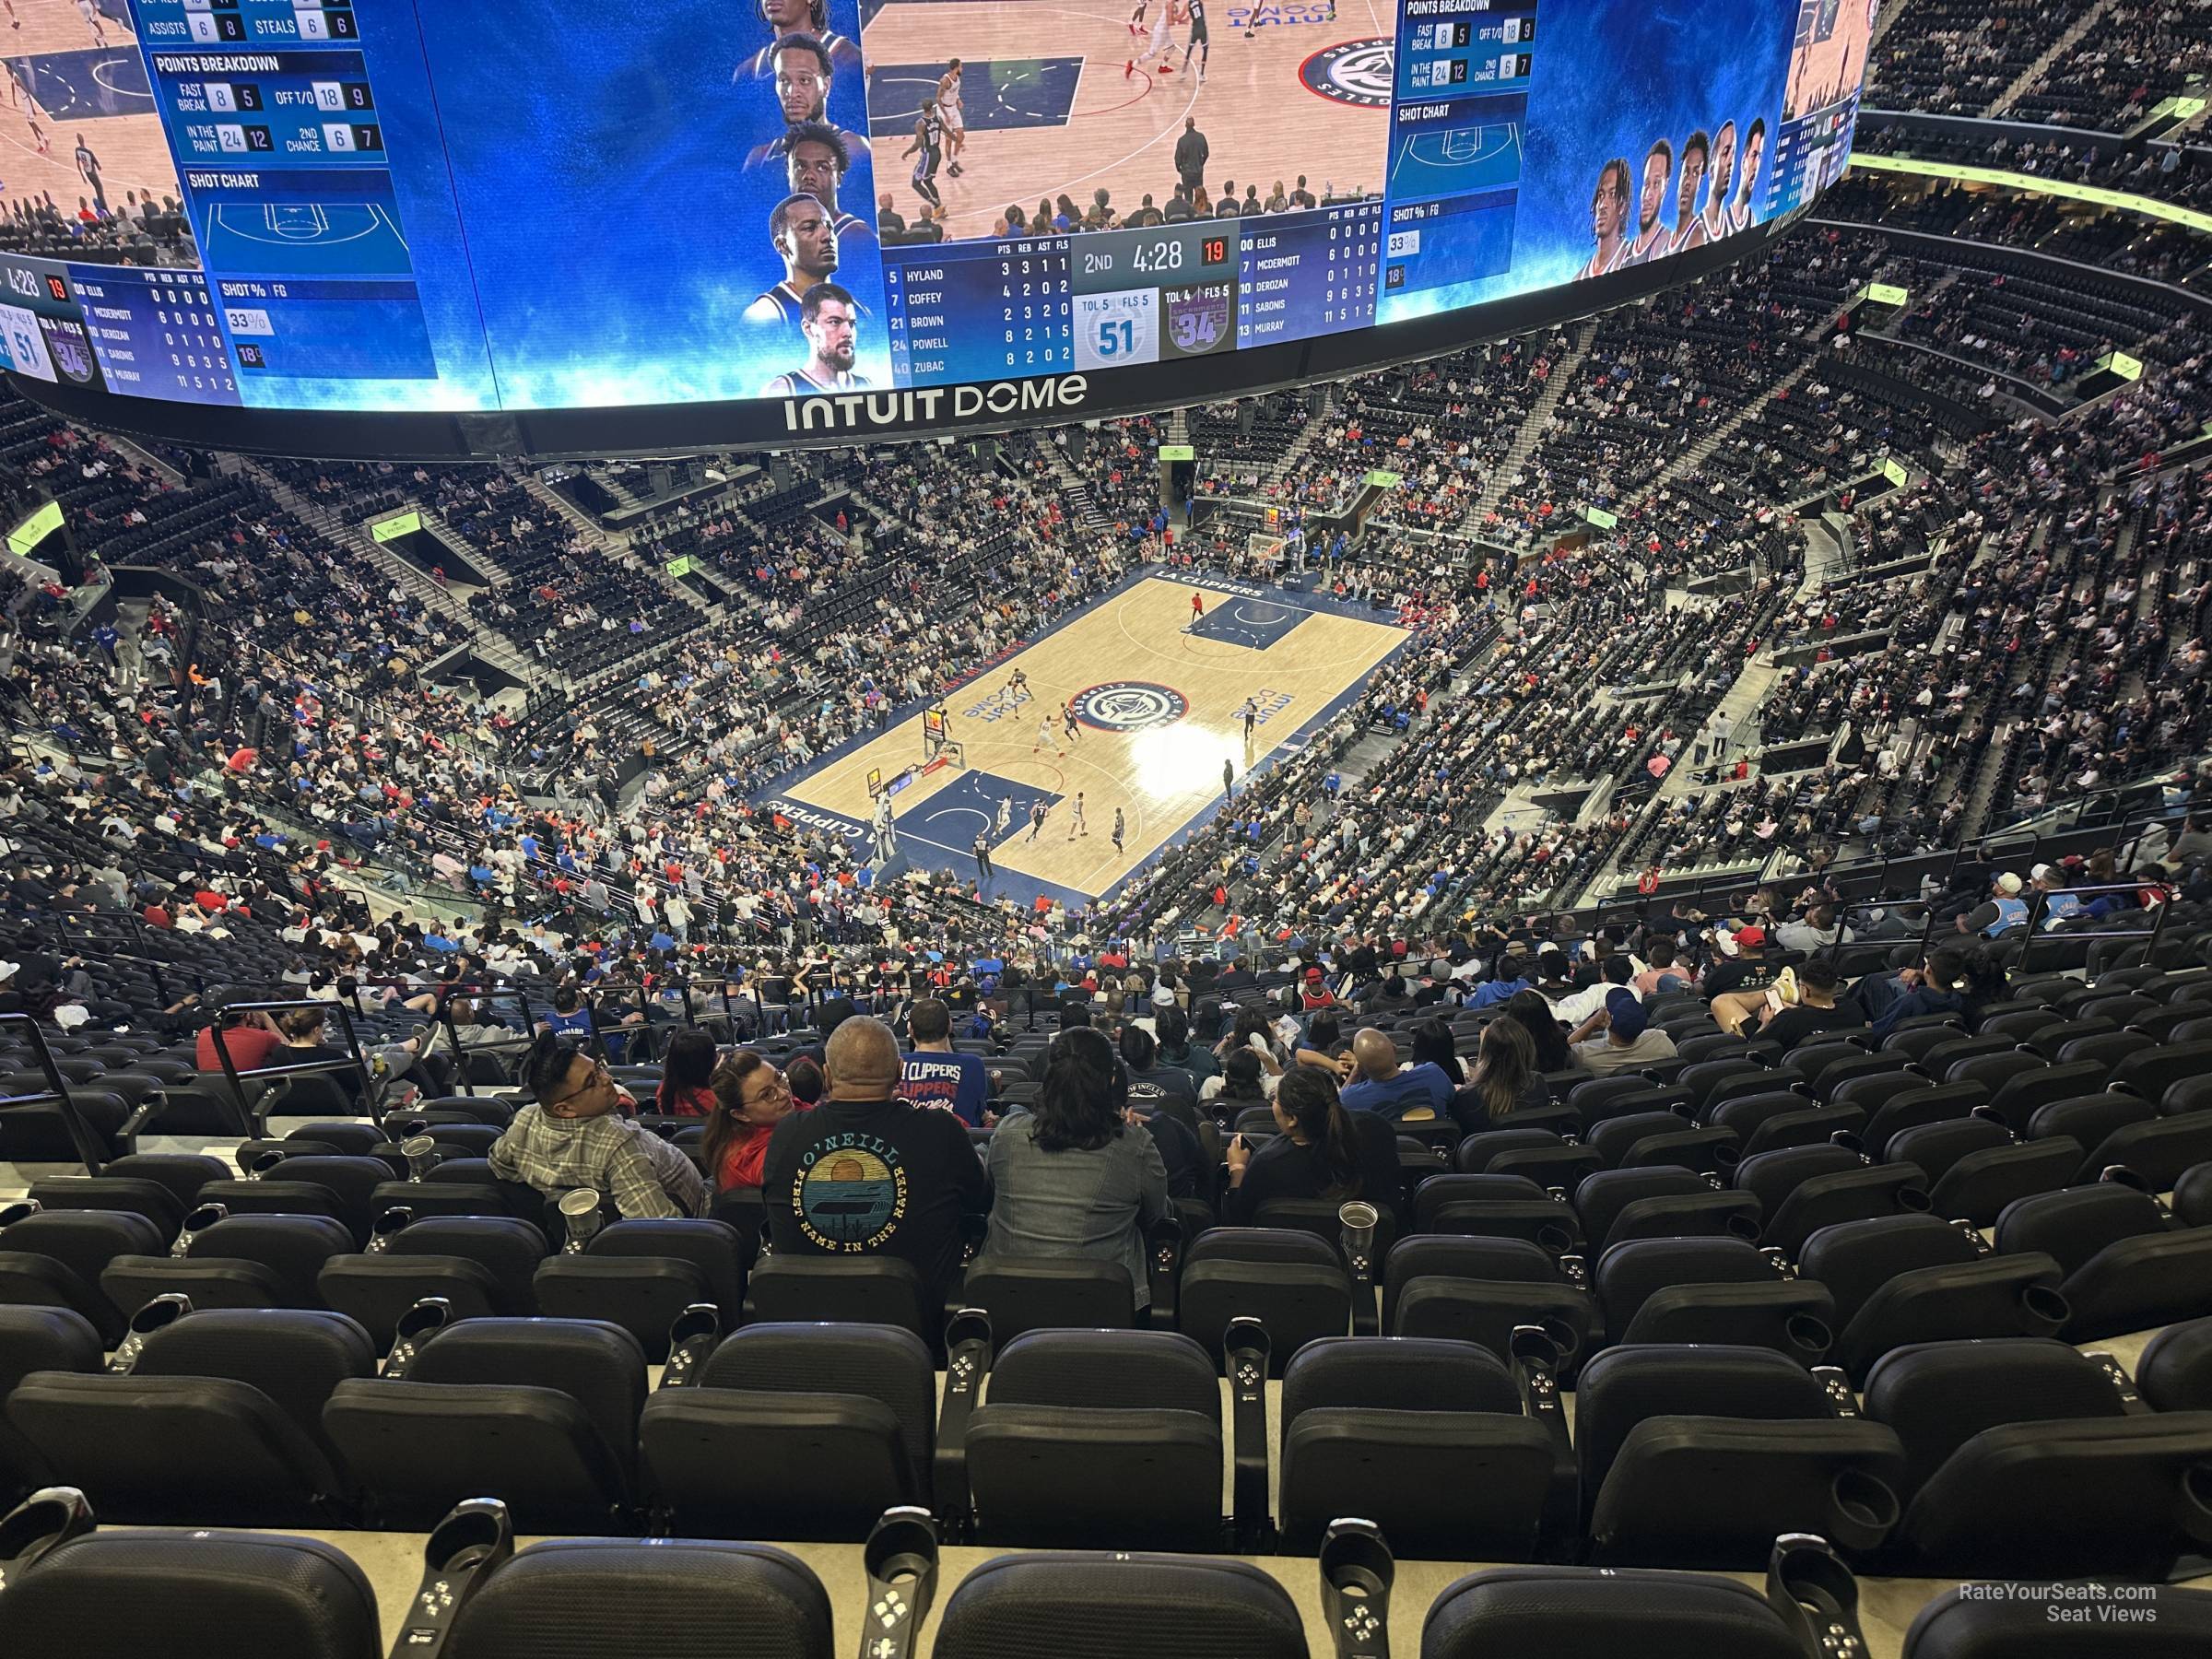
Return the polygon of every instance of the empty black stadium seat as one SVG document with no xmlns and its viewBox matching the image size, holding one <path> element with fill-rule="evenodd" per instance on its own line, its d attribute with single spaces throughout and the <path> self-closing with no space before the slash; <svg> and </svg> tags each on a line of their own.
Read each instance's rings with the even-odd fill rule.
<svg viewBox="0 0 2212 1659">
<path fill-rule="evenodd" d="M 1018 1338 L 998 1352 L 985 1401 L 970 1418 L 966 1440 L 967 1471 L 982 1541 L 1073 1548 L 1158 1547 L 1204 1551 L 1222 1548 L 1223 1439 L 1218 1367 L 1198 1342 L 1178 1333 L 1042 1330 Z"/>
<path fill-rule="evenodd" d="M 67 1308 L 88 1320 L 107 1347 L 121 1339 L 126 1318 L 145 1299 L 131 1300 L 120 1306 L 102 1286 L 102 1276 L 118 1258 L 130 1261 L 168 1248 L 156 1224 L 134 1213 L 107 1211 L 41 1211 L 29 1214 L 0 1231 L 0 1302 Z"/>
<path fill-rule="evenodd" d="M 488 1318 L 453 1324 L 427 1340 L 404 1382 L 375 1379 L 341 1382 L 324 1409 L 326 1432 L 366 1488 L 371 1516 L 383 1525 L 424 1531 L 465 1497 L 495 1492 L 510 1506 L 517 1532 L 621 1532 L 637 1526 L 633 1506 L 636 1427 L 647 1386 L 642 1351 L 626 1330 L 601 1322 Z"/>
<path fill-rule="evenodd" d="M 1801 1365 L 1774 1351 L 1726 1347 L 1620 1347 L 1599 1354 L 1585 1366 L 1576 1388 L 1575 1439 L 1594 1564 L 1745 1568 L 1764 1564 L 1779 1533 L 1814 1533 L 1851 1552 L 1878 1547 L 1897 1518 L 1896 1490 L 1905 1456 L 1895 1434 L 1878 1424 L 1839 1416 L 1828 1389 Z"/>
<path fill-rule="evenodd" d="M 1068 1259 L 1015 1260 L 982 1256 L 971 1265 L 963 1279 L 959 1298 L 963 1306 L 980 1308 L 988 1314 L 994 1339 L 999 1346 L 1030 1330 L 1053 1328 L 1127 1328 L 1135 1318 L 1134 1293 L 1126 1268 L 1118 1263 Z"/>
<path fill-rule="evenodd" d="M 1802 1659 L 1820 1650 L 1806 1622 L 1818 1604 L 1810 1594 L 1762 1594 L 1733 1580 L 1707 1575 L 1619 1568 L 1525 1566 L 1491 1569 L 1460 1579 L 1445 1588 L 1430 1609 L 1422 1630 L 1420 1659 L 1497 1659 L 1498 1655 L 1543 1653 L 1549 1659 L 1611 1659 L 1626 1653 L 1645 1659 Z M 1852 1654 L 1865 1649 L 1840 1645 L 1856 1633 L 1830 1618 L 1818 1621 L 1822 1636 L 1844 1630 L 1833 1652 Z"/>
<path fill-rule="evenodd" d="M 1999 1249 L 2040 1249 L 2058 1262 L 2066 1274 L 2059 1291 L 2070 1309 L 2065 1337 L 2076 1344 L 2100 1340 L 2212 1313 L 2212 1228 L 2174 1229 L 2154 1198 L 2112 1181 L 2020 1199 L 1999 1218 Z"/>
<path fill-rule="evenodd" d="M 2200 1318 L 2169 1326 L 2156 1334 L 2145 1347 L 2137 1364 L 2136 1384 L 2143 1398 L 2159 1411 L 2212 1410 L 2212 1318 Z"/>
<path fill-rule="evenodd" d="M 1907 1631 L 1900 1659 L 2180 1659 L 2212 1649 L 2212 1593 L 2161 1585 L 2149 1599 L 2141 1586 L 2111 1585 L 2099 1596 L 2093 1584 L 2068 1587 L 2063 1596 L 2020 1597 L 2010 1584 L 1983 1583 L 1947 1591 L 1922 1607 Z"/>
<path fill-rule="evenodd" d="M 692 1386 L 661 1390 L 645 1405 L 639 1430 L 643 1475 L 652 1500 L 683 1535 L 742 1536 L 771 1532 L 785 1538 L 860 1541 L 887 1507 L 929 1502 L 935 1382 L 928 1347 L 912 1333 L 890 1326 L 840 1324 L 749 1324 L 718 1345 Z"/>
<path fill-rule="evenodd" d="M 6 1422 L 5 1400 L 23 1377 L 34 1372 L 89 1374 L 100 1371 L 104 1355 L 100 1336 L 88 1319 L 65 1308 L 0 1304 L 0 1508 L 11 1506 L 28 1491 L 52 1483 L 57 1478 L 44 1455 Z"/>
<path fill-rule="evenodd" d="M 321 1413 L 333 1390 L 347 1380 L 372 1377 L 377 1357 L 366 1333 L 342 1314 L 292 1310 L 221 1310 L 191 1312 L 148 1335 L 129 1375 L 37 1373 L 20 1383 L 6 1403 L 10 1424 L 40 1448 L 62 1480 L 87 1492 L 97 1512 L 124 1522 L 192 1525 L 339 1525 L 351 1516 L 347 1477 L 322 1430 Z"/>
<path fill-rule="evenodd" d="M 1242 1562 L 1194 1560 L 1143 1553 L 1109 1555 L 1008 1555 L 986 1561 L 964 1578 L 945 1604 L 933 1650 L 935 1659 L 1025 1659 L 1050 1654 L 1065 1659 L 1111 1659 L 1116 1654 L 1143 1653 L 1175 1659 L 1233 1655 L 1235 1659 L 1309 1659 L 1305 1628 L 1296 1605 L 1276 1579 Z"/>
<path fill-rule="evenodd" d="M 1285 1371 L 1281 1394 L 1280 1525 L 1282 1548 L 1307 1555 L 1319 1547 L 1324 1529 L 1337 1517 L 1355 1513 L 1377 1523 L 1402 1557 L 1532 1559 L 1556 1475 L 1551 1434 L 1524 1413 L 1518 1387 L 1505 1362 L 1484 1347 L 1447 1340 L 1336 1336 L 1308 1344 Z"/>
<path fill-rule="evenodd" d="M 649 1545 L 607 1540 L 556 1539 L 533 1545 L 490 1573 L 462 1606 L 446 1640 L 442 1659 L 539 1659 L 555 1652 L 575 1659 L 623 1659 L 646 1653 L 678 1659 L 831 1659 L 833 1632 L 830 1602 L 818 1578 L 786 1551 L 758 1544 L 660 1539 Z"/>
<path fill-rule="evenodd" d="M 1866 1410 L 1889 1423 L 1917 1453 L 1920 1477 L 1897 1532 L 1898 1556 L 1913 1572 L 2072 1577 L 2102 1573 L 2162 1579 L 2183 1552 L 2212 1543 L 2212 1507 L 2204 1500 L 2212 1462 L 2212 1412 L 2132 1413 L 2109 1380 L 2100 1391 L 2094 1362 L 2043 1346 L 2027 1351 L 2004 1343 L 1952 1342 L 1893 1352 L 1867 1381 Z"/>
<path fill-rule="evenodd" d="M 100 1176 L 33 1182 L 27 1196 L 46 1210 L 82 1209 L 121 1211 L 140 1215 L 156 1225 L 164 1247 L 174 1239 L 184 1218 L 185 1209 L 167 1184 L 141 1178 L 106 1174 Z"/>
<path fill-rule="evenodd" d="M 1273 1373 L 1279 1376 L 1293 1353 L 1308 1340 L 1347 1334 L 1352 1314 L 1349 1277 L 1337 1252 L 1319 1239 L 1302 1231 L 1256 1228 L 1216 1228 L 1200 1236 L 1187 1251 L 1179 1292 L 1178 1326 L 1220 1361 L 1224 1336 L 1233 1318 L 1257 1317 L 1269 1334 Z M 1484 1180 L 1488 1177 L 1439 1177 L 1442 1179 Z"/>
<path fill-rule="evenodd" d="M 1835 1359 L 1855 1384 L 1862 1384 L 1877 1360 L 1894 1348 L 1911 1344 L 1948 1339 L 2053 1335 L 2064 1328 L 2071 1312 L 2059 1290 L 2063 1277 L 2056 1262 L 2039 1253 L 1991 1255 L 1970 1261 L 1910 1269 L 1889 1277 L 1869 1295 L 1845 1324 L 1835 1348 Z"/>
<path fill-rule="evenodd" d="M 937 1335 L 935 1301 L 910 1264 L 889 1257 L 844 1258 L 807 1256 L 781 1253 L 761 1260 L 748 1282 L 756 1318 L 768 1323 L 790 1323 L 824 1320 L 897 1325 L 928 1340 Z"/>
<path fill-rule="evenodd" d="M 324 1263 L 355 1248 L 354 1237 L 344 1223 L 329 1216 L 253 1213 L 228 1217 L 193 1234 L 185 1257 L 137 1256 L 116 1259 L 103 1274 L 103 1286 L 135 1308 L 153 1296 L 174 1289 L 194 1297 L 195 1306 L 274 1306 L 312 1308 L 323 1306 L 317 1280 Z"/>
<path fill-rule="evenodd" d="M 68 1653 L 76 1659 L 147 1659 L 147 1655 L 234 1651 L 301 1659 L 384 1659 L 376 1596 L 364 1573 L 345 1552 L 324 1542 L 263 1533 L 171 1533 L 95 1532 L 53 1549 L 0 1595 L 0 1652 L 23 1654 Z"/>
</svg>

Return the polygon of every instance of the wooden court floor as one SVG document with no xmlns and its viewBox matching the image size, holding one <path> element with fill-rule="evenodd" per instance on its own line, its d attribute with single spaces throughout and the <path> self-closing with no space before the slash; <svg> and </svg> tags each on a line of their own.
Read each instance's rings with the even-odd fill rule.
<svg viewBox="0 0 2212 1659">
<path fill-rule="evenodd" d="M 1152 576 L 1033 643 L 947 698 L 948 736 L 964 749 L 964 762 L 919 778 L 892 796 L 899 854 L 912 866 L 973 872 L 972 837 L 989 825 L 998 895 L 1029 898 L 1045 882 L 1088 898 L 1106 891 L 1222 796 L 1222 762 L 1233 760 L 1241 792 L 1246 772 L 1277 752 L 1407 639 L 1406 629 L 1320 609 L 1294 593 L 1241 595 Z M 887 780 L 919 762 L 924 747 L 920 712 L 778 793 L 780 797 L 868 825 L 874 813 L 866 779 L 877 768 Z M 1083 724 L 1072 744 L 1064 736 L 1059 712 L 1073 697 L 1101 724 Z M 1239 709 L 1251 697 L 1265 716 L 1247 748 Z M 1196 636 L 1189 632 L 1192 594 L 1200 594 L 1209 618 Z M 1028 809 L 1042 798 L 1048 818 L 1032 841 Z M 1117 806 L 1125 814 L 1124 846 L 1117 852 L 1110 837 Z M 1072 802 L 1081 792 L 1088 835 L 1074 830 Z M 1006 688 L 1017 669 L 1028 676 L 1027 701 Z M 994 827 L 1000 799 L 1011 806 L 1007 830 Z M 1052 715 L 1052 739 L 1041 743 L 1039 724 Z"/>
<path fill-rule="evenodd" d="M 128 22 L 101 15 L 106 47 L 99 49 L 74 0 L 9 0 L 9 11 L 0 12 L 0 55 L 9 59 L 8 73 L 0 76 L 0 200 L 16 200 L 48 192 L 65 213 L 75 215 L 79 196 L 90 196 L 90 188 L 77 171 L 74 153 L 80 134 L 100 164 L 103 189 L 111 209 L 123 210 L 126 191 L 179 200 L 182 194 L 172 159 L 150 97 L 129 100 L 137 112 L 109 115 L 71 109 L 73 95 L 67 84 L 40 77 L 29 66 L 40 59 L 73 58 L 72 73 L 103 82 L 112 75 L 109 60 L 137 60 L 138 47 Z M 30 124 L 34 119 L 43 131 L 51 154 L 41 154 Z"/>
<path fill-rule="evenodd" d="M 1203 83 L 1182 66 L 1188 26 L 1172 29 L 1173 51 L 1125 77 L 1123 65 L 1151 44 L 1150 22 L 1167 0 L 1152 0 L 1144 36 L 1131 36 L 1127 21 L 1135 0 L 998 0 L 975 4 L 889 2 L 865 25 L 862 49 L 869 65 L 937 65 L 957 55 L 968 65 L 963 100 L 969 128 L 962 177 L 937 176 L 952 236 L 983 236 L 1010 203 L 1031 214 L 1039 202 L 1066 194 L 1083 209 L 1101 186 L 1124 218 L 1147 192 L 1164 208 L 1177 182 L 1172 155 L 1188 115 L 1211 145 L 1205 185 L 1218 199 L 1224 181 L 1257 184 L 1264 203 L 1278 179 L 1288 191 L 1302 172 L 1317 199 L 1333 184 L 1342 194 L 1380 192 L 1387 162 L 1388 111 L 1325 98 L 1301 82 L 1300 66 L 1315 54 L 1346 42 L 1394 40 L 1397 0 L 1337 0 L 1335 21 L 1327 20 L 1327 1 L 1257 7 L 1263 21 L 1248 41 L 1226 0 L 1208 0 L 1211 49 Z M 984 126 L 995 93 L 979 65 L 998 64 L 1002 79 L 1018 81 L 1024 62 L 1080 57 L 1080 73 L 1064 123 Z M 911 140 L 911 121 L 896 139 L 876 128 L 876 184 L 911 221 L 921 201 L 900 153 Z M 903 110 L 929 88 L 888 87 L 879 78 L 871 113 L 879 121 L 891 96 Z"/>
</svg>

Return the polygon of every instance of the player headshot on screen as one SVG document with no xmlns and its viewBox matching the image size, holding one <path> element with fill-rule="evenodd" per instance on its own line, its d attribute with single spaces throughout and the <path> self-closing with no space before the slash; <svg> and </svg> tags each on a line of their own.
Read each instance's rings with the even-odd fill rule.
<svg viewBox="0 0 2212 1659">
<path fill-rule="evenodd" d="M 790 35 L 778 40 L 773 48 L 775 67 L 774 87 L 783 122 L 790 127 L 811 122 L 828 123 L 827 105 L 832 79 L 830 56 L 820 42 L 806 35 Z M 748 168 L 773 165 L 781 161 L 781 135 L 754 147 L 744 164 Z M 840 132 L 851 158 L 870 154 L 866 141 L 856 134 Z"/>
<path fill-rule="evenodd" d="M 824 46 L 834 70 L 858 72 L 863 65 L 860 50 L 852 40 L 831 31 L 828 25 L 828 0 L 759 0 L 758 13 L 770 30 L 770 41 L 736 67 L 733 79 L 769 79 L 774 76 L 774 47 L 783 37 L 796 34 L 814 38 Z"/>
<path fill-rule="evenodd" d="M 826 392 L 866 390 L 869 382 L 853 372 L 857 352 L 857 309 L 852 294 L 835 283 L 822 282 L 807 289 L 802 303 L 800 326 L 810 351 L 806 364 L 771 380 L 762 394 L 770 396 L 796 396 Z"/>
<path fill-rule="evenodd" d="M 1705 176 L 1710 150 L 1710 138 L 1701 129 L 1693 133 L 1684 145 L 1679 173 L 1676 218 L 1677 229 L 1667 252 L 1680 252 L 1701 245 L 1709 239 L 1698 209 L 1699 194 Z"/>
<path fill-rule="evenodd" d="M 782 200 L 772 211 L 769 222 L 771 243 L 785 264 L 785 277 L 754 301 L 743 314 L 748 322 L 798 324 L 804 297 L 835 272 L 839 258 L 838 238 L 830 212 L 816 196 L 796 193 Z"/>
<path fill-rule="evenodd" d="M 1617 158 L 1606 161 L 1600 172 L 1592 202 L 1592 225 L 1595 246 L 1589 261 L 1577 272 L 1577 279 L 1604 275 L 1619 267 L 1629 248 L 1627 230 L 1630 194 L 1630 170 L 1625 159 Z"/>
<path fill-rule="evenodd" d="M 1671 235 L 1662 220 L 1668 182 L 1672 173 L 1673 153 L 1671 145 L 1664 137 L 1653 144 L 1644 159 L 1638 208 L 1638 233 L 1623 263 L 1629 265 L 1641 265 L 1667 252 Z"/>
<path fill-rule="evenodd" d="M 960 107 L 963 68 L 961 60 L 956 57 L 950 60 L 946 73 L 939 78 L 936 88 L 936 103 L 946 140 L 948 176 L 959 177 L 964 172 L 959 158 L 965 147 L 965 127 Z"/>
<path fill-rule="evenodd" d="M 837 237 L 872 235 L 872 229 L 865 219 L 841 208 L 839 194 L 851 160 L 841 134 L 826 124 L 810 122 L 790 128 L 778 145 L 784 157 L 788 185 L 794 195 L 810 196 L 827 211 Z"/>
<path fill-rule="evenodd" d="M 1757 217 L 1756 190 L 1762 160 L 1766 129 L 1763 118 L 1755 118 L 1745 132 L 1740 186 L 1736 199 L 1729 211 L 1731 231 L 1741 231 L 1749 229 Z"/>
<path fill-rule="evenodd" d="M 1732 120 L 1724 123 L 1713 136 L 1711 155 L 1710 178 L 1706 206 L 1700 219 L 1704 241 L 1717 240 L 1728 234 L 1731 228 L 1729 195 L 1734 181 L 1736 143 L 1736 124 Z"/>
</svg>

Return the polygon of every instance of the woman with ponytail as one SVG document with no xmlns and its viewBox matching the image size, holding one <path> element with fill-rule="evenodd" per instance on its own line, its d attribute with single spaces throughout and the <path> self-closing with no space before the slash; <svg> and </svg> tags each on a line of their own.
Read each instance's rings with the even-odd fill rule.
<svg viewBox="0 0 2212 1659">
<path fill-rule="evenodd" d="M 1242 1135 L 1234 1136 L 1227 1152 L 1230 1188 L 1225 1201 L 1224 1219 L 1232 1224 L 1253 1224 L 1264 1204 L 1276 1199 L 1362 1200 L 1396 1213 L 1403 1202 L 1395 1135 L 1389 1122 L 1371 1112 L 1347 1111 L 1341 1103 L 1335 1076 L 1323 1067 L 1299 1065 L 1284 1073 L 1271 1102 L 1279 1133 L 1255 1151 Z"/>
</svg>

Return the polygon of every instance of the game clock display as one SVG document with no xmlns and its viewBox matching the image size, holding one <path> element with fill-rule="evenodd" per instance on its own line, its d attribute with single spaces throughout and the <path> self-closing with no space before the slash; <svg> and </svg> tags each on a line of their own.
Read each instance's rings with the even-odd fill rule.
<svg viewBox="0 0 2212 1659">
<path fill-rule="evenodd" d="M 903 0 L 673 0 L 641 10 L 570 0 L 9 0 L 13 199 L 33 204 L 23 246 L 63 256 L 14 260 L 0 332 L 16 385 L 67 412 L 187 441 L 306 452 L 379 453 L 376 420 L 425 436 L 412 454 L 561 453 L 862 438 L 1118 413 L 1338 374 L 1635 298 L 1718 260 L 1670 261 L 1798 212 L 1847 162 L 1877 0 L 1395 0 L 1234 9 L 1180 0 L 1093 12 Z M 122 399 L 239 407 L 202 428 Z M 1461 327 L 1399 327 L 1465 311 Z"/>
</svg>

